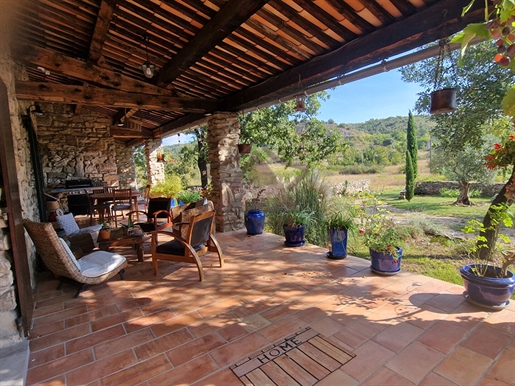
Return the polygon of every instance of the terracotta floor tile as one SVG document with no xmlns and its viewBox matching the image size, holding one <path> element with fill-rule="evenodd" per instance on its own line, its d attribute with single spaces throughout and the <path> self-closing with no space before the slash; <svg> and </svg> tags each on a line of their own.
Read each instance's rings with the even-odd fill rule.
<svg viewBox="0 0 515 386">
<path fill-rule="evenodd" d="M 51 362 L 55 360 L 64 356 L 65 352 L 64 344 L 60 344 L 51 347 L 47 349 L 45 349 L 35 352 L 30 353 L 29 359 L 28 368 L 36 367 L 46 363 Z"/>
<path fill-rule="evenodd" d="M 390 326 L 375 336 L 373 340 L 385 347 L 395 352 L 398 352 L 415 340 L 419 336 L 425 331 L 421 329 L 408 323 L 402 323 L 396 325 Z"/>
<path fill-rule="evenodd" d="M 480 323 L 485 320 L 489 316 L 488 312 L 482 310 L 469 304 L 468 302 L 464 302 L 451 313 L 445 316 L 444 316 L 443 320 L 455 323 L 461 327 L 466 329 L 470 331 L 476 327 Z"/>
<path fill-rule="evenodd" d="M 59 312 L 64 310 L 64 306 L 62 302 L 58 302 L 49 306 L 43 307 L 40 304 L 36 303 L 33 314 L 33 318 L 35 319 L 46 315 L 56 313 L 54 312 Z"/>
<path fill-rule="evenodd" d="M 88 310 L 86 305 L 79 305 L 75 307 L 58 312 L 56 312 L 43 316 L 39 317 L 34 320 L 34 327 L 38 327 L 47 324 L 55 322 L 64 320 L 71 317 L 79 315 L 84 313 Z"/>
<path fill-rule="evenodd" d="M 95 361 L 95 362 L 79 368 L 70 372 L 66 376 L 67 384 L 74 385 L 84 384 L 95 381 L 132 366 L 138 362 L 132 350 L 127 350 L 127 351 L 115 354 L 109 357 Z"/>
<path fill-rule="evenodd" d="M 425 304 L 434 307 L 446 312 L 450 312 L 454 310 L 459 306 L 466 301 L 462 294 L 450 294 L 444 293 L 438 295 L 432 299 Z"/>
<path fill-rule="evenodd" d="M 295 333 L 302 328 L 306 326 L 306 322 L 294 316 L 290 316 L 283 319 L 278 322 L 272 324 L 260 330 L 259 333 L 267 339 L 272 343 L 278 340 L 286 337 Z"/>
<path fill-rule="evenodd" d="M 124 323 L 143 316 L 141 311 L 138 307 L 137 309 L 129 310 L 125 312 L 119 312 L 115 314 L 98 319 L 91 322 L 91 329 L 93 332 L 112 327 L 113 326 Z"/>
<path fill-rule="evenodd" d="M 345 326 L 328 317 L 322 319 L 313 323 L 310 327 L 317 331 L 322 335 L 328 337 L 333 335 L 342 330 Z"/>
<path fill-rule="evenodd" d="M 414 342 L 408 346 L 387 364 L 386 367 L 413 383 L 417 384 L 444 358 L 444 354 L 418 342 Z"/>
<path fill-rule="evenodd" d="M 189 326 L 188 330 L 197 338 L 214 332 L 231 324 L 236 323 L 241 319 L 237 317 L 231 312 L 227 312 L 208 319 L 203 319 Z"/>
<path fill-rule="evenodd" d="M 247 332 L 253 332 L 261 329 L 265 327 L 270 325 L 271 323 L 269 320 L 260 315 L 255 315 L 242 319 L 240 323 L 244 327 Z"/>
<path fill-rule="evenodd" d="M 485 324 L 486 323 L 490 325 L 494 328 L 498 329 L 512 335 L 515 335 L 515 312 L 508 310 L 503 310 L 503 311 L 491 313 L 486 320 Z"/>
<path fill-rule="evenodd" d="M 341 370 L 355 379 L 362 381 L 370 374 L 382 367 L 387 361 L 395 355 L 394 352 L 372 341 L 368 341 L 355 350 L 356 357 L 351 360 L 342 366 Z"/>
<path fill-rule="evenodd" d="M 175 367 L 179 366 L 193 359 L 204 355 L 213 350 L 226 344 L 226 341 L 218 334 L 214 333 L 200 338 L 185 344 L 177 348 L 167 352 L 166 354 L 171 362 Z"/>
<path fill-rule="evenodd" d="M 52 323 L 43 325 L 39 327 L 34 328 L 30 331 L 31 339 L 36 339 L 36 338 L 51 334 L 55 332 L 64 330 L 64 321 L 59 321 Z"/>
<path fill-rule="evenodd" d="M 165 355 L 161 355 L 136 364 L 116 373 L 102 379 L 101 384 L 107 386 L 132 385 L 136 385 L 149 379 L 164 373 L 172 369 L 172 366 L 166 358 Z"/>
<path fill-rule="evenodd" d="M 224 369 L 209 376 L 199 381 L 191 384 L 194 386 L 213 386 L 217 385 L 230 386 L 240 386 L 243 384 L 230 369 Z"/>
<path fill-rule="evenodd" d="M 86 335 L 76 339 L 70 341 L 66 343 L 66 350 L 67 354 L 73 353 L 96 345 L 125 335 L 125 331 L 121 325 L 117 325 L 108 329 L 103 330 Z"/>
<path fill-rule="evenodd" d="M 140 345 L 135 347 L 134 351 L 137 357 L 140 361 L 145 360 L 151 357 L 159 355 L 168 351 L 183 344 L 193 340 L 194 338 L 186 329 L 182 329 L 175 332 L 165 335 L 154 340 Z"/>
<path fill-rule="evenodd" d="M 261 334 L 253 333 L 241 339 L 228 344 L 225 346 L 212 351 L 210 355 L 220 367 L 224 367 L 244 358 L 270 344 Z"/>
<path fill-rule="evenodd" d="M 510 335 L 487 325 L 480 325 L 463 341 L 459 345 L 489 357 L 495 360 L 496 357 L 506 345 L 507 341 L 510 339 Z"/>
<path fill-rule="evenodd" d="M 457 324 L 446 321 L 440 321 L 436 323 L 426 332 L 417 339 L 418 341 L 443 353 L 447 353 L 454 349 L 459 342 L 463 339 L 468 332 L 467 330 L 462 328 Z"/>
<path fill-rule="evenodd" d="M 230 325 L 219 330 L 218 333 L 227 341 L 231 341 L 235 339 L 241 338 L 242 336 L 246 335 L 250 332 L 248 331 L 247 331 L 242 323 L 235 323 Z"/>
<path fill-rule="evenodd" d="M 38 383 L 38 386 L 66 386 L 66 380 L 64 375 L 60 375 L 60 376 Z"/>
<path fill-rule="evenodd" d="M 477 382 L 485 371 L 493 362 L 490 358 L 463 347 L 458 347 L 437 366 L 434 372 L 460 385 L 471 385 Z"/>
<path fill-rule="evenodd" d="M 188 385 L 201 379 L 220 369 L 217 365 L 209 356 L 206 355 L 191 361 L 181 366 L 179 366 L 154 378 L 149 380 L 148 383 L 150 386 L 159 385 Z"/>
<path fill-rule="evenodd" d="M 349 346 L 355 348 L 366 342 L 370 339 L 375 336 L 382 331 L 387 327 L 367 320 L 363 318 L 352 324 L 343 328 L 342 330 L 333 336 Z"/>
<path fill-rule="evenodd" d="M 58 376 L 74 369 L 94 362 L 94 357 L 91 349 L 87 349 L 74 354 L 65 356 L 53 361 L 45 363 L 40 366 L 30 369 L 27 374 L 27 385 L 37 384 L 45 380 Z"/>
<path fill-rule="evenodd" d="M 337 385 L 346 386 L 354 386 L 360 384 L 357 380 L 353 378 L 340 369 L 333 372 L 323 379 L 317 383 L 317 386 L 333 386 Z"/>
<path fill-rule="evenodd" d="M 419 386 L 456 386 L 456 384 L 445 378 L 433 372 L 430 372 L 419 384 Z"/>
<path fill-rule="evenodd" d="M 113 305 L 108 305 L 110 306 L 100 308 L 100 309 L 82 314 L 66 319 L 65 321 L 66 329 L 77 325 L 94 321 L 111 315 L 118 314 L 117 308 Z"/>
<path fill-rule="evenodd" d="M 143 344 L 156 339 L 149 328 L 145 328 L 145 329 L 137 331 L 133 333 L 123 335 L 117 338 L 109 339 L 105 343 L 97 344 L 94 348 L 95 355 L 96 359 L 101 359 L 109 356 L 119 352 L 122 352 L 133 347 L 136 347 Z"/>
<path fill-rule="evenodd" d="M 326 312 L 316 307 L 309 307 L 298 311 L 295 315 L 295 316 L 309 323 L 311 323 L 321 319 L 327 316 Z"/>
<path fill-rule="evenodd" d="M 190 313 L 186 314 L 175 317 L 165 320 L 160 323 L 153 325 L 151 329 L 155 335 L 157 337 L 168 334 L 172 332 L 183 328 L 202 320 L 202 318 L 199 314 L 195 312 Z"/>
<path fill-rule="evenodd" d="M 386 385 L 405 386 L 412 386 L 413 383 L 400 376 L 396 373 L 392 371 L 387 368 L 382 368 L 360 384 L 363 386 L 382 386 Z"/>
<path fill-rule="evenodd" d="M 81 336 L 87 335 L 91 332 L 89 325 L 79 325 L 79 326 L 49 334 L 35 339 L 31 340 L 29 344 L 31 352 L 33 352 L 58 344 L 63 343 Z"/>
<path fill-rule="evenodd" d="M 515 359 L 515 349 L 509 348 L 504 351 L 500 357 L 494 364 L 488 372 L 488 376 L 492 378 L 500 380 L 509 384 L 514 385 L 515 383 L 515 365 L 514 367 Z"/>
<path fill-rule="evenodd" d="M 124 323 L 124 327 L 128 333 L 129 333 L 148 327 L 159 324 L 176 317 L 176 316 L 171 310 L 165 310 L 160 312 L 132 320 Z"/>
</svg>

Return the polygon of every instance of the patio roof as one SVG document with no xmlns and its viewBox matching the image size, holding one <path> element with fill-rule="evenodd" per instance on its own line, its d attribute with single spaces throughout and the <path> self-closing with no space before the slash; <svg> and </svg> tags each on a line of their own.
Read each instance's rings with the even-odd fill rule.
<svg viewBox="0 0 515 386">
<path fill-rule="evenodd" d="M 160 261 L 158 276 L 153 276 L 149 253 L 144 262 L 137 262 L 137 258 L 131 249 L 116 249 L 129 257 L 130 265 L 123 281 L 112 279 L 108 283 L 91 287 L 77 299 L 73 298 L 75 289 L 68 286 L 57 292 L 57 281 L 47 275 L 41 275 L 35 298 L 34 323 L 30 339 L 30 356 L 27 384 L 144 384 L 241 385 L 238 375 L 254 384 L 266 384 L 270 378 L 277 384 L 362 385 L 444 385 L 513 384 L 515 380 L 515 306 L 493 313 L 478 309 L 468 304 L 462 294 L 464 287 L 404 271 L 394 276 L 378 276 L 370 272 L 368 260 L 352 257 L 342 260 L 327 260 L 324 248 L 308 245 L 298 248 L 284 248 L 282 237 L 266 234 L 249 237 L 242 231 L 216 234 L 225 254 L 225 268 L 217 268 L 217 258 L 203 257 L 206 280 L 198 283 L 196 267 Z"/>
<path fill-rule="evenodd" d="M 27 67 L 29 80 L 16 82 L 17 98 L 55 103 L 75 104 L 79 113 L 81 108 L 95 109 L 113 118 L 112 135 L 131 145 L 139 144 L 146 138 L 160 138 L 204 122 L 205 116 L 217 111 L 239 112 L 290 99 L 297 94 L 310 93 L 310 88 L 365 67 L 424 45 L 461 30 L 466 24 L 484 19 L 483 2 L 477 1 L 474 9 L 461 18 L 462 9 L 470 0 L 315 0 L 247 0 L 159 1 L 137 0 L 126 1 L 108 0 L 24 0 L 12 5 L 12 51 L 14 59 Z M 131 116 L 143 123 L 142 131 L 116 127 L 115 123 Z M 147 49 L 149 62 L 157 67 L 157 74 L 149 79 L 144 76 L 141 66 L 147 61 Z"/>
</svg>

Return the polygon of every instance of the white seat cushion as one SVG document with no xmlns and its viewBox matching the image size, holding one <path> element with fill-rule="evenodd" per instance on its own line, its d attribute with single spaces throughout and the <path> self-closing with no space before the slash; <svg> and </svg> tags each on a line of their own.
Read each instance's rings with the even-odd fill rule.
<svg viewBox="0 0 515 386">
<path fill-rule="evenodd" d="M 79 233 L 88 233 L 90 234 L 92 239 L 95 246 L 96 247 L 98 247 L 98 239 L 99 233 L 102 227 L 101 223 L 100 225 L 95 225 L 86 227 L 79 230 Z"/>
<path fill-rule="evenodd" d="M 79 232 L 80 229 L 76 222 L 72 213 L 68 213 L 68 214 L 60 216 L 57 216 L 56 220 L 60 228 L 62 228 L 66 235 L 66 236 L 70 236 L 74 234 Z"/>
<path fill-rule="evenodd" d="M 60 238 L 59 239 L 59 240 L 61 243 L 66 252 L 70 258 L 70 259 L 74 264 L 77 268 L 79 272 L 81 271 L 81 267 L 78 262 L 68 245 L 68 244 L 64 239 Z"/>
<path fill-rule="evenodd" d="M 91 277 L 92 278 L 101 276 L 116 269 L 126 261 L 125 257 L 121 255 L 104 251 L 96 251 L 82 257 L 78 262 L 81 268 L 81 274 L 87 277 Z"/>
</svg>

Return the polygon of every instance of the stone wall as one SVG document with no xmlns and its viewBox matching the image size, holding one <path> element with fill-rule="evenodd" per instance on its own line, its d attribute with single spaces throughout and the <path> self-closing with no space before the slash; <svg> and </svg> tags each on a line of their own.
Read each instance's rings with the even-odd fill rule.
<svg viewBox="0 0 515 386">
<path fill-rule="evenodd" d="M 238 114 L 234 113 L 216 113 L 208 118 L 208 136 L 210 171 L 213 188 L 213 192 L 212 199 L 215 206 L 216 214 L 216 230 L 222 232 L 235 230 L 243 228 L 243 185 L 242 172 L 240 168 L 240 155 L 237 147 L 240 132 L 238 118 Z"/>
<path fill-rule="evenodd" d="M 40 105 L 45 115 L 36 119 L 38 139 L 45 182 L 45 186 L 52 187 L 59 185 L 64 185 L 65 180 L 73 178 L 90 178 L 94 181 L 103 182 L 110 186 L 115 186 L 119 185 L 117 170 L 117 158 L 115 141 L 109 134 L 109 128 L 111 124 L 110 118 L 102 114 L 83 108 L 79 115 L 75 115 L 72 105 L 52 104 L 46 103 Z"/>
<path fill-rule="evenodd" d="M 459 185 L 458 182 L 452 181 L 429 181 L 427 182 L 417 182 L 415 189 L 415 195 L 425 195 L 438 196 L 440 189 L 444 188 L 447 189 L 459 189 Z M 501 189 L 504 185 L 504 183 L 497 183 L 488 185 L 476 183 L 471 183 L 470 189 L 480 190 L 482 192 L 482 196 L 488 197 L 492 197 L 496 195 Z"/>
<path fill-rule="evenodd" d="M 127 147 L 123 142 L 114 140 L 115 149 L 117 170 L 117 174 L 120 188 L 129 188 L 136 189 L 135 176 L 135 167 L 132 155 L 133 151 L 132 147 Z"/>
</svg>

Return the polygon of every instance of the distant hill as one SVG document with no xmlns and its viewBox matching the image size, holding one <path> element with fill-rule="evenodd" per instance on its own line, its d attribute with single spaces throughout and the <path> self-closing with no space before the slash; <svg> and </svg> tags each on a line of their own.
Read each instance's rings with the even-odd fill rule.
<svg viewBox="0 0 515 386">
<path fill-rule="evenodd" d="M 349 131 L 359 131 L 371 134 L 392 134 L 398 131 L 406 131 L 407 128 L 408 116 L 397 116 L 395 117 L 390 117 L 382 119 L 371 119 L 363 123 L 356 123 L 350 124 L 342 123 L 338 125 L 342 132 Z M 415 115 L 414 119 L 417 130 L 417 136 L 422 137 L 426 135 L 430 129 L 434 127 L 434 123 L 430 120 L 429 116 Z"/>
</svg>

